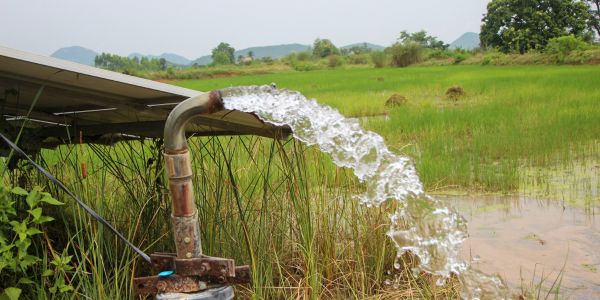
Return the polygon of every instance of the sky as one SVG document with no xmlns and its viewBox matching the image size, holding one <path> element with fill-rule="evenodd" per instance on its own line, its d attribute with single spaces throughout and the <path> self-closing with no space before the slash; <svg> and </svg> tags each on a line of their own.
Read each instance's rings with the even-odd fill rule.
<svg viewBox="0 0 600 300">
<path fill-rule="evenodd" d="M 69 46 L 81 46 L 95 51 L 127 55 L 133 52 L 156 55 L 163 53 L 175 53 L 192 59 L 209 54 L 211 49 L 221 42 L 227 42 L 237 49 L 259 46 L 293 43 L 311 44 L 317 38 L 327 38 L 339 46 L 360 42 L 368 42 L 385 46 L 394 42 L 402 30 L 412 32 L 424 29 L 449 44 L 465 32 L 479 32 L 482 16 L 489 0 L 439 0 L 419 1 L 397 0 L 251 0 L 222 0 L 218 1 L 182 0 L 0 0 L 0 45 L 45 55 L 49 55 L 59 48 Z"/>
</svg>

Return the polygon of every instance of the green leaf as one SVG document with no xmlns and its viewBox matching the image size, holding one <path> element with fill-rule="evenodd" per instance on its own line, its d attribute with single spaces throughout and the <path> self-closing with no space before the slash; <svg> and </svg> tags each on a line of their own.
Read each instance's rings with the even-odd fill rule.
<svg viewBox="0 0 600 300">
<path fill-rule="evenodd" d="M 27 235 L 31 236 L 42 233 L 43 232 L 36 228 L 28 228 L 26 232 L 27 234 Z"/>
<path fill-rule="evenodd" d="M 14 300 L 18 300 L 22 291 L 21 290 L 21 289 L 14 287 L 9 287 L 4 290 L 3 295 L 8 298 L 6 299 Z"/>
<path fill-rule="evenodd" d="M 69 291 L 72 291 L 73 289 L 73 287 L 69 285 L 64 285 L 62 286 L 61 286 L 59 290 L 60 290 L 61 293 L 65 293 Z"/>
<path fill-rule="evenodd" d="M 30 266 L 36 263 L 41 260 L 39 258 L 31 255 L 27 255 L 20 261 L 19 266 L 20 266 L 22 270 L 24 270 Z"/>
<path fill-rule="evenodd" d="M 30 208 L 32 208 L 36 207 L 39 202 L 39 192 L 38 188 L 34 188 L 29 194 L 26 199 L 26 201 Z"/>
<path fill-rule="evenodd" d="M 41 224 L 47 222 L 53 221 L 55 219 L 52 217 L 46 216 L 42 216 L 36 221 L 34 222 L 37 224 Z"/>
<path fill-rule="evenodd" d="M 33 216 L 33 220 L 36 221 L 41 217 L 42 213 L 42 208 L 39 207 L 32 210 L 28 210 L 29 213 Z"/>
<path fill-rule="evenodd" d="M 8 266 L 7 262 L 1 257 L 0 258 L 0 272 L 1 274 L 2 270 Z"/>
<path fill-rule="evenodd" d="M 30 279 L 26 277 L 23 277 L 19 279 L 18 284 L 35 284 L 35 282 Z"/>
<path fill-rule="evenodd" d="M 12 188 L 11 192 L 14 194 L 22 196 L 27 196 L 29 193 L 27 191 L 20 187 L 15 187 L 13 188 Z"/>
<path fill-rule="evenodd" d="M 26 239 L 27 237 L 26 230 L 27 232 L 27 227 L 26 220 L 24 220 L 24 221 L 20 223 L 15 221 L 11 221 L 10 223 L 13 227 L 13 231 L 17 234 L 18 234 L 20 240 L 22 241 Z"/>
<path fill-rule="evenodd" d="M 61 260 L 64 265 L 66 265 L 70 263 L 72 259 L 72 255 L 68 255 L 67 256 L 63 256 L 62 255 Z"/>
<path fill-rule="evenodd" d="M 27 250 L 30 246 L 31 245 L 31 241 L 30 239 L 27 239 L 23 240 L 19 240 L 14 243 L 18 249 L 18 253 L 19 257 L 24 257 L 26 254 L 27 256 Z"/>
<path fill-rule="evenodd" d="M 49 269 L 48 269 L 44 271 L 41 276 L 44 277 L 52 276 L 54 273 L 54 271 Z"/>
<path fill-rule="evenodd" d="M 41 199 L 41 201 L 51 205 L 64 205 L 64 203 L 59 201 L 52 197 L 48 195 Z"/>
</svg>

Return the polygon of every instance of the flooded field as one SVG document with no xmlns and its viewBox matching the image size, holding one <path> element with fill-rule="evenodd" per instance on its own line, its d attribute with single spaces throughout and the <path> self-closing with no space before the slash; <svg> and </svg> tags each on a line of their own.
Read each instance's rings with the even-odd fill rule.
<svg viewBox="0 0 600 300">
<path fill-rule="evenodd" d="M 462 252 L 463 257 L 471 262 L 474 268 L 489 274 L 495 273 L 501 276 L 516 294 L 529 294 L 536 298 L 541 298 L 558 293 L 560 299 L 598 299 L 600 295 L 600 222 L 600 203 L 596 194 L 595 201 L 585 207 L 560 201 L 537 198 L 509 196 L 437 196 L 453 206 L 468 220 L 469 239 L 465 242 Z"/>
</svg>

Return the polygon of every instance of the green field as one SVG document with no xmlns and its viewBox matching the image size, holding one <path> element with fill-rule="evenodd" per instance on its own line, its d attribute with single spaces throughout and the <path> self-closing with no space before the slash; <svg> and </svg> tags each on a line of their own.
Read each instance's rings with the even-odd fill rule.
<svg viewBox="0 0 600 300">
<path fill-rule="evenodd" d="M 277 83 L 277 87 L 297 90 L 321 103 L 335 107 L 348 117 L 362 117 L 366 128 L 380 133 L 395 150 L 409 155 L 415 159 L 419 173 L 428 190 L 515 191 L 524 186 L 522 172 L 531 168 L 565 166 L 580 158 L 598 155 L 597 141 L 600 137 L 600 69 L 596 66 L 529 66 L 502 67 L 460 66 L 371 69 L 342 69 L 306 72 L 289 72 L 241 77 L 183 81 L 174 83 L 181 86 L 205 91 L 232 86 Z M 394 92 L 409 98 L 406 105 L 389 110 L 383 104 Z M 445 98 L 445 90 L 452 86 L 461 86 L 467 95 L 455 102 Z"/>
</svg>

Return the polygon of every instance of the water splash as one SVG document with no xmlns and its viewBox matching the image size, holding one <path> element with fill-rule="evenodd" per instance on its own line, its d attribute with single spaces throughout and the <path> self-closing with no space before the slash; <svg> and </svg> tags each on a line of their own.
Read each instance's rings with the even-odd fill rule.
<svg viewBox="0 0 600 300">
<path fill-rule="evenodd" d="M 469 266 L 459 258 L 460 245 L 467 236 L 466 222 L 458 213 L 438 200 L 426 195 L 413 163 L 408 157 L 396 155 L 387 148 L 382 137 L 375 133 L 362 129 L 357 119 L 347 119 L 333 108 L 321 105 L 313 100 L 309 100 L 298 92 L 274 89 L 268 86 L 233 87 L 222 92 L 226 108 L 255 113 L 258 117 L 267 122 L 291 127 L 294 137 L 308 145 L 316 145 L 324 152 L 330 155 L 336 165 L 352 169 L 359 180 L 366 184 L 366 191 L 357 197 L 361 203 L 369 206 L 378 205 L 386 201 L 398 201 L 398 209 L 391 217 L 391 226 L 388 234 L 397 246 L 397 258 L 410 251 L 420 259 L 420 270 L 439 276 L 438 284 L 443 284 L 452 273 L 457 274 L 469 291 L 464 292 L 463 296 L 471 299 L 500 294 L 490 294 L 487 290 L 500 290 L 502 283 L 491 279 L 468 275 Z M 482 281 L 486 287 L 475 288 L 478 284 L 476 280 Z"/>
</svg>

